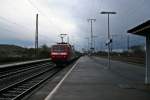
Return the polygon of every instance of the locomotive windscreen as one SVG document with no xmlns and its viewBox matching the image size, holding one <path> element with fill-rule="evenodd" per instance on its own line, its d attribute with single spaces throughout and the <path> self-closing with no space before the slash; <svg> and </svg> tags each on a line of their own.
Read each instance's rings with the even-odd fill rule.
<svg viewBox="0 0 150 100">
<path fill-rule="evenodd" d="M 65 46 L 57 45 L 56 45 L 52 47 L 52 51 L 57 52 L 64 52 L 65 50 Z"/>
</svg>

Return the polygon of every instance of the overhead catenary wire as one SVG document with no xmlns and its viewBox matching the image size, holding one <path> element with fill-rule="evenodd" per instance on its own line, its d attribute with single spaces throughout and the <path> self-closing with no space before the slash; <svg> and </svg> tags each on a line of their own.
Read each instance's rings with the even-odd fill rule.
<svg viewBox="0 0 150 100">
<path fill-rule="evenodd" d="M 39 8 L 36 4 L 35 6 L 35 2 L 34 4 L 31 0 L 27 0 L 30 5 L 38 11 L 36 12 L 43 15 L 41 16 L 43 16 L 50 22 L 46 23 L 51 25 L 50 21 L 51 22 L 52 22 L 48 16 L 47 14 L 46 14 L 40 9 Z M 46 39 L 50 40 L 50 38 L 48 39 L 49 38 L 43 35 L 41 36 L 48 38 Z M 57 32 L 60 33 L 62 32 Z M 39 35 L 41 35 L 40 33 Z"/>
<path fill-rule="evenodd" d="M 1 16 L 0 15 L 0 20 L 2 20 L 6 22 L 16 26 L 21 28 L 18 29 L 22 29 L 29 30 L 31 31 L 31 29 L 27 28 L 29 27 L 26 27 L 23 25 L 17 23 L 9 20 Z"/>
</svg>

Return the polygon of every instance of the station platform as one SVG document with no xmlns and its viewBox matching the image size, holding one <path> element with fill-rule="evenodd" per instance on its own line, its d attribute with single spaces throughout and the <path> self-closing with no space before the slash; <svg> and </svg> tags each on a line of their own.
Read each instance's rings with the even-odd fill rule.
<svg viewBox="0 0 150 100">
<path fill-rule="evenodd" d="M 102 59 L 97 57 L 92 57 L 84 56 L 79 59 L 73 67 L 72 69 L 63 79 L 53 90 L 45 99 L 46 100 L 150 100 L 150 93 L 149 91 L 145 91 L 142 87 L 144 83 L 143 81 L 144 75 L 144 68 L 138 67 L 123 63 L 119 62 L 112 62 L 111 69 L 108 69 L 106 65 L 107 61 L 106 59 Z M 129 66 L 130 68 L 127 67 Z"/>
<path fill-rule="evenodd" d="M 15 63 L 13 62 L 9 64 L 6 64 L 0 65 L 0 68 L 5 68 L 17 66 L 22 65 L 35 63 L 40 62 L 46 61 L 50 61 L 49 57 L 48 59 L 43 59 L 37 60 L 27 61 L 17 62 Z"/>
</svg>

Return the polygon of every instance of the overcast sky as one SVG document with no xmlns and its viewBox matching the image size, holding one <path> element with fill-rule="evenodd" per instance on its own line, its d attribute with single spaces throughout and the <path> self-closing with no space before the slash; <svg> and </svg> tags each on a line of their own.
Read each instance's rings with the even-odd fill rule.
<svg viewBox="0 0 150 100">
<path fill-rule="evenodd" d="M 107 19 L 106 15 L 101 15 L 99 11 L 114 11 L 118 14 L 110 16 L 110 28 L 111 34 L 115 34 L 126 35 L 126 31 L 131 28 L 147 20 L 149 20 L 150 16 L 150 11 L 149 13 L 150 5 L 150 0 L 0 0 L 0 44 L 15 44 L 28 47 L 32 47 L 34 45 L 35 23 L 35 16 L 37 12 L 39 15 L 39 39 L 40 45 L 43 44 L 51 45 L 59 41 L 58 35 L 62 33 L 69 34 L 71 43 L 75 43 L 77 47 L 84 47 L 87 45 L 85 37 L 90 37 L 90 23 L 86 22 L 88 18 L 96 18 L 96 22 L 93 23 L 93 27 L 94 33 L 97 37 L 97 43 L 100 44 L 102 39 L 107 36 Z"/>
</svg>

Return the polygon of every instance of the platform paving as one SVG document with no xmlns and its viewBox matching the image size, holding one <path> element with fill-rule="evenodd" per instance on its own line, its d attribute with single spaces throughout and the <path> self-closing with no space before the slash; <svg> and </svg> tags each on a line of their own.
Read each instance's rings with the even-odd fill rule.
<svg viewBox="0 0 150 100">
<path fill-rule="evenodd" d="M 9 64 L 6 64 L 0 65 L 0 68 L 5 68 L 12 67 L 20 65 L 30 64 L 44 61 L 50 61 L 49 57 L 48 59 L 43 59 L 37 60 L 27 61 L 17 62 L 13 62 Z"/>
<path fill-rule="evenodd" d="M 147 91 L 142 88 L 144 84 L 143 82 L 144 74 L 144 68 L 134 66 L 134 65 L 127 64 L 119 62 L 112 62 L 111 69 L 108 69 L 106 65 L 107 61 L 106 59 L 100 59 L 102 58 L 84 56 L 79 59 L 78 63 L 72 71 L 68 76 L 63 82 L 57 90 L 51 97 L 47 98 L 47 100 L 150 100 L 150 92 Z"/>
</svg>

